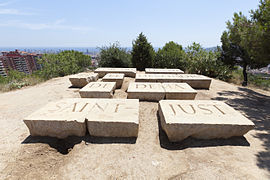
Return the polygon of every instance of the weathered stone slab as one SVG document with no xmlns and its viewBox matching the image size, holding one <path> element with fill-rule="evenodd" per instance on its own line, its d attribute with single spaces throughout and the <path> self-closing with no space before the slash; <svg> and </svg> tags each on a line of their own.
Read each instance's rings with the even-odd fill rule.
<svg viewBox="0 0 270 180">
<path fill-rule="evenodd" d="M 202 139 L 225 138 L 229 138 L 235 136 L 242 136 L 250 130 L 254 128 L 254 123 L 246 118 L 238 112 L 228 105 L 224 103 L 219 101 L 203 100 L 163 100 L 159 102 L 159 114 L 162 128 L 166 133 L 170 141 L 180 141 L 190 136 L 195 138 Z"/>
<path fill-rule="evenodd" d="M 124 74 L 122 73 L 109 73 L 105 75 L 102 79 L 103 82 L 116 82 L 116 88 L 121 88 L 124 78 Z"/>
<path fill-rule="evenodd" d="M 181 82 L 181 81 L 180 77 L 176 74 L 136 74 L 135 82 L 161 82 L 159 83 L 166 82 Z"/>
<path fill-rule="evenodd" d="M 83 98 L 111 98 L 113 97 L 113 93 L 116 87 L 116 82 L 91 82 L 88 84 L 79 91 L 80 96 Z"/>
<path fill-rule="evenodd" d="M 162 85 L 165 91 L 166 95 L 166 99 L 184 100 L 191 100 L 195 99 L 197 92 L 196 90 L 195 90 L 186 83 L 162 83 Z"/>
<path fill-rule="evenodd" d="M 94 136 L 117 137 L 137 137 L 139 125 L 139 101 L 135 99 L 130 100 L 124 99 L 111 99 L 67 98 L 69 99 L 64 99 L 57 102 L 53 102 L 48 104 L 44 107 L 35 112 L 24 119 L 24 122 L 27 126 L 32 136 L 48 136 L 60 138 L 65 138 L 69 136 L 84 136 L 86 133 L 86 126 L 88 129 L 90 134 Z"/>
<path fill-rule="evenodd" d="M 161 83 L 140 83 L 136 82 L 134 83 L 130 83 L 127 91 L 129 100 L 130 99 L 135 99 L 153 101 L 158 101 L 165 98 L 165 91 L 162 86 Z"/>
<path fill-rule="evenodd" d="M 79 73 L 81 74 L 77 74 L 70 77 L 69 79 L 73 87 L 76 87 L 81 88 L 88 84 L 89 82 L 93 82 L 98 80 L 98 73 Z"/>
<path fill-rule="evenodd" d="M 87 122 L 87 127 L 89 132 L 91 136 L 113 137 L 138 137 L 139 121 L 139 99 L 100 99 L 96 100 L 94 99 L 91 103 L 91 112 L 86 116 Z"/>
<path fill-rule="evenodd" d="M 151 68 L 145 68 L 145 73 L 148 74 L 183 74 L 184 72 L 182 70 L 178 69 L 167 69 Z"/>
<path fill-rule="evenodd" d="M 97 68 L 94 72 L 99 74 L 99 77 L 103 77 L 108 73 L 123 73 L 126 74 L 124 75 L 128 77 L 132 77 L 134 78 L 136 74 L 136 68 Z"/>
<path fill-rule="evenodd" d="M 208 77 L 202 75 L 192 74 L 136 74 L 135 82 L 159 82 L 163 83 L 163 82 L 188 83 L 192 88 L 196 88 L 209 89 L 210 87 L 211 81 L 212 79 Z"/>
<path fill-rule="evenodd" d="M 184 82 L 189 84 L 192 88 L 205 89 L 209 89 L 210 87 L 211 81 L 212 79 L 208 77 L 203 75 L 191 74 L 181 74 L 177 75 L 179 76 L 181 82 Z"/>
<path fill-rule="evenodd" d="M 86 132 L 85 115 L 85 111 L 83 111 L 85 103 L 82 103 L 82 98 L 78 98 L 74 99 L 64 99 L 57 102 L 52 102 L 48 104 L 44 107 L 33 113 L 24 119 L 24 122 L 27 126 L 32 136 L 47 136 L 61 138 L 65 138 L 72 135 L 77 136 L 84 136 Z"/>
</svg>

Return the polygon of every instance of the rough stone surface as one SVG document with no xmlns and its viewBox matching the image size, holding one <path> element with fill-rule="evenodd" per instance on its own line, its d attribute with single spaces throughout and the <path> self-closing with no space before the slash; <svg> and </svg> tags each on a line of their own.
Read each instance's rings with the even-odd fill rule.
<svg viewBox="0 0 270 180">
<path fill-rule="evenodd" d="M 145 73 L 148 74 L 183 74 L 184 72 L 182 70 L 178 69 L 166 69 L 150 68 L 145 68 Z"/>
<path fill-rule="evenodd" d="M 139 121 L 139 99 L 94 99 L 91 101 L 89 101 L 91 109 L 86 117 L 87 121 L 87 127 L 89 132 L 91 136 L 113 137 L 138 137 Z"/>
<path fill-rule="evenodd" d="M 144 83 L 136 82 L 134 83 L 130 83 L 127 91 L 129 100 L 130 99 L 135 99 L 151 101 L 158 101 L 164 99 L 165 95 L 165 92 L 163 88 L 161 83 Z"/>
<path fill-rule="evenodd" d="M 208 77 L 202 75 L 192 74 L 179 74 L 180 82 L 184 82 L 189 84 L 192 88 L 205 89 L 209 89 L 210 87 L 210 86 L 212 79 Z"/>
<path fill-rule="evenodd" d="M 136 72 L 136 68 L 98 68 L 95 70 L 96 71 L 94 72 L 99 74 L 99 77 L 103 77 L 108 73 L 123 73 L 126 75 L 124 76 L 131 77 L 135 78 Z"/>
<path fill-rule="evenodd" d="M 112 98 L 114 90 L 115 90 L 116 86 L 116 82 L 92 82 L 88 84 L 79 91 L 80 96 L 83 98 Z"/>
<path fill-rule="evenodd" d="M 98 80 L 98 73 L 79 73 L 81 74 L 77 74 L 70 77 L 69 79 L 73 87 L 76 87 L 81 88 L 88 84 L 89 82 L 93 82 Z"/>
<path fill-rule="evenodd" d="M 165 82 L 181 82 L 181 81 L 180 77 L 176 74 L 136 74 L 135 82 L 162 82 L 160 83 Z"/>
<path fill-rule="evenodd" d="M 84 136 L 86 132 L 85 116 L 84 105 L 82 98 L 75 98 L 73 99 L 64 99 L 57 102 L 52 102 L 48 104 L 44 107 L 33 113 L 24 119 L 24 122 L 27 126 L 32 136 L 47 136 L 61 138 L 65 138 L 72 135 L 77 136 Z"/>
<path fill-rule="evenodd" d="M 116 88 L 121 88 L 124 78 L 125 75 L 122 73 L 109 73 L 105 75 L 102 79 L 103 82 L 116 82 Z"/>
<path fill-rule="evenodd" d="M 212 79 L 208 77 L 202 75 L 192 74 L 136 74 L 135 82 L 159 82 L 163 83 L 163 82 L 188 83 L 192 88 L 205 89 L 209 89 L 210 87 L 211 81 Z"/>
<path fill-rule="evenodd" d="M 186 83 L 162 83 L 162 85 L 164 89 L 166 94 L 165 99 L 169 99 L 184 100 L 191 100 L 195 99 L 197 92 L 196 90 L 195 90 Z"/>
<path fill-rule="evenodd" d="M 203 100 L 161 100 L 159 103 L 159 114 L 162 128 L 166 133 L 170 141 L 180 141 L 190 136 L 195 138 L 202 139 L 227 138 L 235 136 L 242 136 L 250 130 L 254 128 L 254 123 L 246 118 L 238 112 L 228 105 L 224 103 L 219 101 Z"/>
</svg>

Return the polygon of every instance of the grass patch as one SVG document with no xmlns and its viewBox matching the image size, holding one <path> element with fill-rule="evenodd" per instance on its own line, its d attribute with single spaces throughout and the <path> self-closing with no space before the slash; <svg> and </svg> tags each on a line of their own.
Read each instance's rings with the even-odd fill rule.
<svg viewBox="0 0 270 180">
<path fill-rule="evenodd" d="M 266 90 L 270 90 L 270 79 L 270 75 L 254 74 L 248 73 L 248 86 L 255 87 Z M 235 84 L 241 85 L 243 81 L 243 75 L 242 70 L 239 69 L 232 72 L 232 78 L 228 81 Z M 268 77 L 269 79 L 267 79 Z"/>
<path fill-rule="evenodd" d="M 21 89 L 22 87 L 35 85 L 41 82 L 45 81 L 46 80 L 34 74 L 30 75 L 25 74 L 17 71 L 10 71 L 8 77 L 4 77 L 0 76 L 0 90 L 1 92 L 5 92 L 16 89 Z"/>
</svg>

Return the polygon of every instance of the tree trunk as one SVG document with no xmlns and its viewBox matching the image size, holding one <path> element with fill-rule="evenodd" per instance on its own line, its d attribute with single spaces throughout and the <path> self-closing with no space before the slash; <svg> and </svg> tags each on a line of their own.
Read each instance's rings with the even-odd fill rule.
<svg viewBox="0 0 270 180">
<path fill-rule="evenodd" d="M 242 84 L 242 86 L 247 86 L 248 79 L 246 70 L 247 68 L 247 64 L 244 64 L 243 67 L 243 72 L 244 80 Z"/>
</svg>

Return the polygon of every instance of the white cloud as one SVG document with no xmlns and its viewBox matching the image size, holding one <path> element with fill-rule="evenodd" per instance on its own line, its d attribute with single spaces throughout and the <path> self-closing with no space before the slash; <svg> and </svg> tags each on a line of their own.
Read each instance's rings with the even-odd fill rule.
<svg viewBox="0 0 270 180">
<path fill-rule="evenodd" d="M 4 2 L 0 3 L 0 6 L 6 6 L 12 3 L 12 1 L 8 2 Z"/>
<path fill-rule="evenodd" d="M 87 26 L 78 26 L 68 25 L 64 24 L 65 20 L 63 19 L 59 19 L 54 22 L 50 23 L 30 23 L 18 21 L 6 21 L 0 22 L 0 27 L 10 27 L 27 29 L 32 30 L 43 30 L 47 29 L 52 30 L 69 30 L 80 31 L 84 32 L 92 30 L 92 28 Z"/>
<path fill-rule="evenodd" d="M 22 12 L 16 9 L 0 9 L 0 16 L 1 14 L 4 15 L 33 15 L 33 13 Z"/>
</svg>

